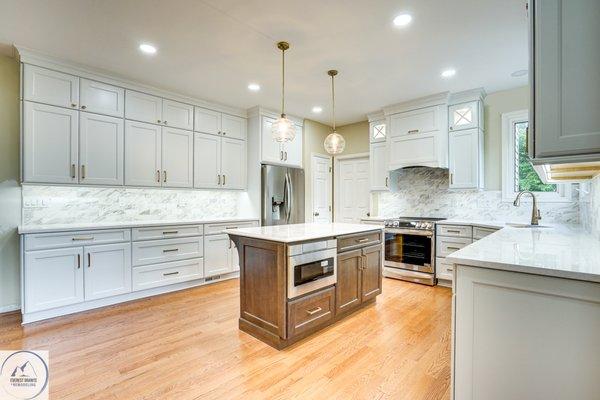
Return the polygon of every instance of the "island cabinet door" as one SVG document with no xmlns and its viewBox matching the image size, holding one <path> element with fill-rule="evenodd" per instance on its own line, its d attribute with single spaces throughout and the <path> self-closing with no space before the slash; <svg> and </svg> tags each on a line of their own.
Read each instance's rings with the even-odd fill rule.
<svg viewBox="0 0 600 400">
<path fill-rule="evenodd" d="M 361 304 L 361 282 L 362 278 L 361 269 L 363 261 L 362 256 L 362 251 L 360 249 L 341 253 L 338 254 L 336 296 L 336 314 L 342 313 L 352 309 Z"/>
<path fill-rule="evenodd" d="M 364 302 L 374 298 L 381 293 L 382 275 L 382 245 L 375 245 L 362 249 L 362 259 L 363 257 L 362 272 L 361 301 Z"/>
</svg>

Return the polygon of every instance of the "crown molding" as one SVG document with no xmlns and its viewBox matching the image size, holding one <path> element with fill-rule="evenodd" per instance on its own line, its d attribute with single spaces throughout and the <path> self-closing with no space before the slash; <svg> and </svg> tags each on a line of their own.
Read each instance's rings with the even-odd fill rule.
<svg viewBox="0 0 600 400">
<path fill-rule="evenodd" d="M 258 105 L 251 108 L 246 111 L 248 118 L 256 117 L 263 115 L 272 118 L 276 119 L 280 117 L 280 113 L 271 109 L 266 108 Z M 291 120 L 294 124 L 302 126 L 304 125 L 304 119 L 302 118 L 287 114 L 286 113 L 286 117 Z"/>
<path fill-rule="evenodd" d="M 448 102 L 450 92 L 443 92 L 439 93 L 396 104 L 388 106 L 383 108 L 384 115 L 390 115 L 403 112 L 434 106 L 442 105 L 446 105 Z"/>
<path fill-rule="evenodd" d="M 482 87 L 473 89 L 450 94 L 449 106 L 450 105 L 458 104 L 473 101 L 483 101 L 487 94 L 484 88 Z"/>
<path fill-rule="evenodd" d="M 383 111 L 380 111 L 376 112 L 367 114 L 367 119 L 370 124 L 370 122 L 381 121 L 385 119 L 385 114 Z"/>
</svg>

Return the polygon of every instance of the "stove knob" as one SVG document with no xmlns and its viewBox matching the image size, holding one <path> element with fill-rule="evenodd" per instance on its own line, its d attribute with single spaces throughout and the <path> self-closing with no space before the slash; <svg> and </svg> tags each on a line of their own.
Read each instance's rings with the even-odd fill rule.
<svg viewBox="0 0 600 400">
<path fill-rule="evenodd" d="M 417 222 L 415 225 L 416 229 L 421 229 L 423 228 L 423 224 L 421 222 Z"/>
<path fill-rule="evenodd" d="M 394 221 L 393 226 L 395 227 L 399 227 L 399 221 Z"/>
</svg>

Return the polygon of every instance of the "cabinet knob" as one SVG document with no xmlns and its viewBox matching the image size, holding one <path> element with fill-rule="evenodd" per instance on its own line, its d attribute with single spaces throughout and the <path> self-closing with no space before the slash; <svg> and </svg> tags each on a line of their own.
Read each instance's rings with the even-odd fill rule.
<svg viewBox="0 0 600 400">
<path fill-rule="evenodd" d="M 318 212 L 314 212 L 314 216 L 318 216 L 321 214 Z"/>
<path fill-rule="evenodd" d="M 73 107 L 77 107 L 77 104 L 75 103 L 71 103 L 72 108 Z"/>
<path fill-rule="evenodd" d="M 167 125 L 167 121 L 165 120 L 162 122 L 166 125 Z"/>
<path fill-rule="evenodd" d="M 157 120 L 157 124 L 158 122 L 160 125 L 161 121 L 162 120 Z"/>
<path fill-rule="evenodd" d="M 222 135 L 226 135 L 226 132 L 224 131 L 223 130 Z"/>
<path fill-rule="evenodd" d="M 81 109 L 86 109 L 87 108 L 84 104 L 83 106 L 82 104 Z"/>
</svg>

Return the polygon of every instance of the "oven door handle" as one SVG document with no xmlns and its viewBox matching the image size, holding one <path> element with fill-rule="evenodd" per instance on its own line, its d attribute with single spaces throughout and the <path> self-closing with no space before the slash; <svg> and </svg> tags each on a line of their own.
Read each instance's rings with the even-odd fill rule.
<svg viewBox="0 0 600 400">
<path fill-rule="evenodd" d="M 406 229 L 386 228 L 384 233 L 402 234 L 406 234 L 422 236 L 433 237 L 433 232 L 420 230 Z"/>
</svg>

